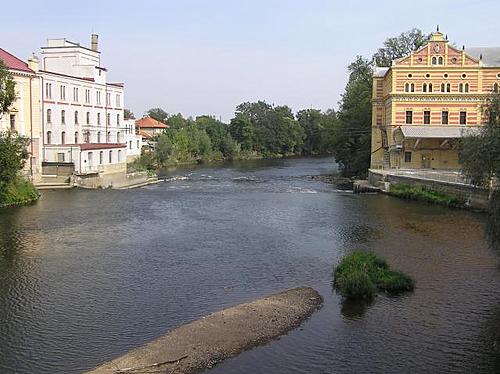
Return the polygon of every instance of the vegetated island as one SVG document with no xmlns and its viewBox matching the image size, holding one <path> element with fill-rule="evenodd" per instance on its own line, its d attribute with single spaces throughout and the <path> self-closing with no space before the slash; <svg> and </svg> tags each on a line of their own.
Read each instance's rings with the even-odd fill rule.
<svg viewBox="0 0 500 374">
<path fill-rule="evenodd" d="M 205 369 L 210 368 L 225 359 L 236 355 L 248 349 L 264 344 L 297 327 L 322 306 L 323 299 L 315 290 L 309 287 L 302 287 L 275 294 L 249 303 L 243 304 L 217 312 L 177 328 L 156 340 L 125 355 L 101 366 L 87 374 L 122 373 L 171 373 L 180 374 L 197 373 Z"/>
<path fill-rule="evenodd" d="M 415 284 L 414 280 L 410 277 L 402 272 L 390 269 L 386 261 L 369 252 L 356 251 L 343 258 L 339 265 L 335 268 L 334 275 L 334 286 L 345 299 L 359 299 L 372 300 L 379 292 L 398 293 L 414 290 Z"/>
</svg>

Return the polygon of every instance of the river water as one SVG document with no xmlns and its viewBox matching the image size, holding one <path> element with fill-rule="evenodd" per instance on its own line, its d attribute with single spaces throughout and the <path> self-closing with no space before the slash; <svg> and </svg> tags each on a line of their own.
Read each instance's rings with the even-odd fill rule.
<svg viewBox="0 0 500 374">
<path fill-rule="evenodd" d="M 324 296 L 324 307 L 298 329 L 265 346 L 256 348 L 207 371 L 211 374 L 256 373 L 500 373 L 500 277 L 499 254 L 489 248 L 484 236 L 484 217 L 478 214 L 403 201 L 380 195 L 354 195 L 309 177 L 335 170 L 332 158 L 248 162 L 166 171 L 167 182 L 137 190 L 121 191 L 47 191 L 34 206 L 0 210 L 0 373 L 80 373 L 159 336 L 177 326 L 217 310 L 291 287 L 311 285 Z M 395 297 L 380 296 L 371 304 L 345 304 L 332 288 L 332 268 L 344 254 L 356 249 L 372 250 L 417 280 L 416 292 Z"/>
</svg>

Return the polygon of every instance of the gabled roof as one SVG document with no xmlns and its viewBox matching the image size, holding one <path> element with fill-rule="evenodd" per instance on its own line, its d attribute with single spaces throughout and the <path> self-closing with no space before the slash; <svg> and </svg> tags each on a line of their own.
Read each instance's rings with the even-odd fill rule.
<svg viewBox="0 0 500 374">
<path fill-rule="evenodd" d="M 500 47 L 474 47 L 472 48 L 466 48 L 465 53 L 479 60 L 482 56 L 482 61 L 485 67 L 500 67 Z"/>
<path fill-rule="evenodd" d="M 4 64 L 9 70 L 13 70 L 25 72 L 30 73 L 34 73 L 34 71 L 30 69 L 26 63 L 8 52 L 1 48 L 0 49 L 0 60 L 2 60 Z"/>
<path fill-rule="evenodd" d="M 148 116 L 147 116 L 135 122 L 137 127 L 142 128 L 151 128 L 164 129 L 169 128 L 169 126 L 152 118 Z"/>
</svg>

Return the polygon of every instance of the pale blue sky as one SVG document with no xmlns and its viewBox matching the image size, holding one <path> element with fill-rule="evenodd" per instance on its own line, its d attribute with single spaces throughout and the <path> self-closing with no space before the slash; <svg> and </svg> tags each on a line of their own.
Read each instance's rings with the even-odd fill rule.
<svg viewBox="0 0 500 374">
<path fill-rule="evenodd" d="M 323 109 L 336 108 L 346 81 L 346 67 L 358 54 L 370 57 L 386 38 L 415 27 L 431 33 L 438 23 L 452 41 L 461 46 L 500 46 L 500 1 L 496 0 L 343 1 L 331 0 L 145 0 L 139 1 L 113 0 L 99 1 L 25 0 L 10 17 L 3 17 L 0 26 L 0 46 L 24 59 L 33 51 L 38 52 L 46 38 L 62 37 L 88 45 L 91 32 L 98 33 L 104 66 L 108 67 L 111 79 L 126 83 L 126 105 L 139 117 L 147 108 L 159 106 L 171 113 L 182 112 L 185 116 L 207 114 L 219 116 L 226 120 L 232 117 L 236 105 L 242 102 L 262 99 L 272 103 L 289 105 L 295 110 L 312 107 Z"/>
</svg>

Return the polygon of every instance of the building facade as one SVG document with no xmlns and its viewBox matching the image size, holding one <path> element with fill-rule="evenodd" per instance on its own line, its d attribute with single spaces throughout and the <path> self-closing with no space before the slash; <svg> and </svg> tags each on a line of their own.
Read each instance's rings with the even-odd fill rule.
<svg viewBox="0 0 500 374">
<path fill-rule="evenodd" d="M 40 86 L 40 79 L 38 75 L 39 61 L 35 56 L 29 57 L 28 64 L 6 51 L 0 48 L 0 58 L 9 71 L 12 75 L 15 83 L 16 99 L 9 109 L 9 113 L 4 113 L 0 118 L 0 132 L 5 132 L 9 131 L 14 132 L 29 139 L 28 149 L 30 156 L 25 165 L 25 175 L 36 182 L 40 179 L 41 173 L 41 147 L 42 143 L 41 132 L 41 109 Z"/>
<path fill-rule="evenodd" d="M 142 145 L 142 136 L 136 133 L 135 123 L 135 119 L 129 119 L 124 121 L 125 123 L 125 142 L 127 146 L 127 162 L 132 162 L 141 155 Z"/>
<path fill-rule="evenodd" d="M 124 87 L 122 83 L 112 83 L 107 81 L 107 69 L 101 66 L 97 35 L 92 35 L 91 48 L 63 39 L 49 39 L 46 46 L 41 48 L 43 70 L 40 70 L 43 100 L 42 115 L 43 151 L 43 165 L 66 164 L 73 164 L 76 174 L 97 173 L 110 173 L 126 171 L 127 149 L 125 134 L 127 130 L 124 120 Z"/>
<path fill-rule="evenodd" d="M 394 61 L 390 68 L 375 68 L 373 80 L 373 102 L 371 168 L 444 169 L 461 169 L 460 156 L 456 146 L 457 140 L 468 133 L 476 131 L 486 120 L 482 109 L 486 99 L 494 91 L 498 92 L 500 83 L 500 48 L 482 48 L 458 49 L 450 45 L 447 39 L 439 31 L 432 34 L 428 43 L 410 55 Z"/>
</svg>

